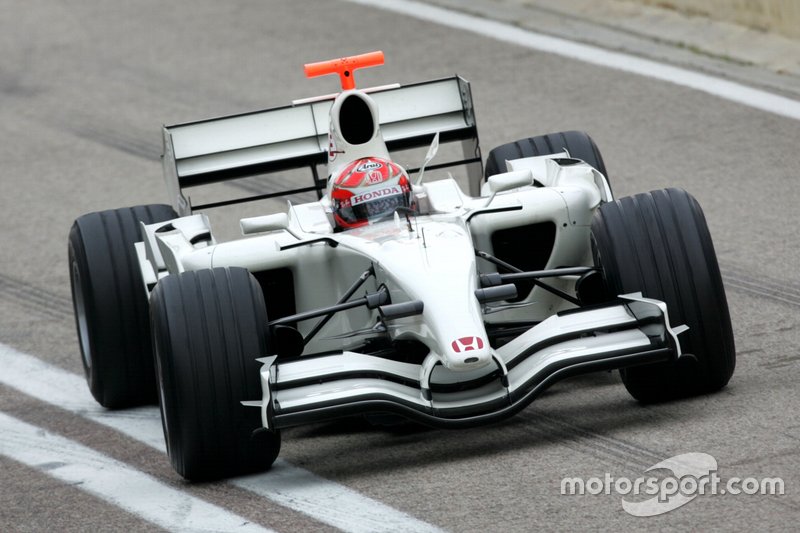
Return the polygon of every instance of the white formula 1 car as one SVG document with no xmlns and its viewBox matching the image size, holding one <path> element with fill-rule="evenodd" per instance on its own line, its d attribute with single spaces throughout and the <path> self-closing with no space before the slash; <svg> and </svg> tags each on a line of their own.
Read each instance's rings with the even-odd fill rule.
<svg viewBox="0 0 800 533">
<path fill-rule="evenodd" d="M 483 170 L 469 83 L 460 77 L 362 90 L 355 88 L 354 69 L 383 63 L 383 54 L 374 53 L 306 65 L 308 76 L 337 73 L 343 85 L 340 93 L 253 113 L 165 127 L 163 167 L 173 205 L 140 206 L 88 214 L 76 219 L 69 236 L 69 261 L 78 334 L 87 378 L 94 397 L 104 406 L 117 408 L 159 401 L 169 455 L 176 471 L 191 480 L 220 478 L 268 469 L 279 453 L 281 428 L 361 414 L 383 421 L 394 416 L 445 429 L 497 422 L 522 410 L 549 385 L 567 376 L 619 368 L 625 385 L 636 400 L 651 402 L 714 391 L 726 385 L 734 370 L 735 352 L 728 308 L 715 253 L 702 211 L 695 199 L 683 190 L 667 189 L 614 200 L 600 152 L 587 134 L 573 131 L 528 138 L 492 149 Z M 195 205 L 184 195 L 187 188 L 305 167 L 314 178 L 309 186 Z M 203 211 L 224 205 L 317 190 L 318 201 L 288 206 L 288 211 L 241 219 L 242 239 L 218 243 Z M 452 178 L 424 182 L 424 172 L 456 165 L 467 168 L 468 193 Z M 430 148 L 420 169 L 403 169 L 392 157 L 404 150 Z M 463 148 L 455 158 L 428 165 L 440 145 Z"/>
</svg>

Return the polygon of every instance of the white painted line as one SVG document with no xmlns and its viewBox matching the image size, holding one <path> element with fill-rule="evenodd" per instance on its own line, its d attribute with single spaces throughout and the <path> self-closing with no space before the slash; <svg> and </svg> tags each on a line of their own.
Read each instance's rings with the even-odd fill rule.
<svg viewBox="0 0 800 533">
<path fill-rule="evenodd" d="M 800 102 L 795 100 L 713 76 L 704 74 L 619 52 L 614 52 L 597 47 L 541 34 L 503 23 L 411 0 L 346 0 L 352 3 L 383 9 L 441 25 L 466 31 L 527 48 L 554 54 L 592 64 L 653 78 L 687 87 L 754 108 L 787 117 L 800 120 Z"/>
<path fill-rule="evenodd" d="M 348 532 L 365 533 L 386 531 L 407 532 L 431 532 L 440 530 L 429 524 L 417 520 L 375 500 L 365 501 L 365 497 L 350 489 L 319 477 L 305 470 L 295 467 L 284 461 L 278 460 L 267 474 L 238 478 L 232 481 L 235 485 L 260 495 L 280 505 L 299 511 L 327 524 Z"/>
<path fill-rule="evenodd" d="M 0 343 L 0 382 L 37 399 L 56 406 L 105 426 L 110 427 L 165 453 L 166 449 L 158 407 L 143 407 L 121 411 L 110 411 L 97 404 L 91 394 L 83 377 L 46 363 L 38 358 L 25 354 Z"/>
<path fill-rule="evenodd" d="M 69 439 L 48 432 L 0 412 L 0 454 L 22 463 L 76 487 L 148 521 L 170 531 L 209 531 L 266 532 L 270 531 L 226 510 L 164 484 L 146 474 Z"/>
<path fill-rule="evenodd" d="M 442 531 L 434 526 L 343 486 L 279 459 L 270 471 L 263 474 L 229 480 L 232 484 L 324 523 L 348 532 L 400 531 L 409 533 Z M 94 401 L 83 377 L 48 364 L 37 358 L 0 344 L 0 382 L 25 394 L 119 431 L 132 438 L 165 453 L 165 445 L 158 407 L 146 407 L 121 411 L 107 411 Z"/>
</svg>

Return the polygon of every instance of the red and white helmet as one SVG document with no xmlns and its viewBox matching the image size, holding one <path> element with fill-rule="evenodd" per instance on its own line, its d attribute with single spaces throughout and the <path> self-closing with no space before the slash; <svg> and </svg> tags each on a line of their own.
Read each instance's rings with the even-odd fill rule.
<svg viewBox="0 0 800 533">
<path fill-rule="evenodd" d="M 345 166 L 333 182 L 330 195 L 334 219 L 338 229 L 348 229 L 366 225 L 371 221 L 393 213 L 399 207 L 409 207 L 411 187 L 410 181 L 404 169 L 391 161 L 376 157 L 369 157 L 356 160 Z"/>
</svg>

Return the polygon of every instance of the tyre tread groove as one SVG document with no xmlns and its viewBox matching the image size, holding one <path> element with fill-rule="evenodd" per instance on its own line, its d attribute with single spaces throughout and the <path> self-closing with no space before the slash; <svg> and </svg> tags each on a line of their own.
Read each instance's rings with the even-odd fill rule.
<svg viewBox="0 0 800 533">
<path fill-rule="evenodd" d="M 664 301 L 668 307 L 671 326 L 686 324 L 690 329 L 679 339 L 684 352 L 693 354 L 699 365 L 690 365 L 686 360 L 627 368 L 621 371 L 624 384 L 634 397 L 645 402 L 660 401 L 718 390 L 728 382 L 735 366 L 735 353 L 729 312 L 713 245 L 702 210 L 696 200 L 684 190 L 672 188 L 627 197 L 599 206 L 592 224 L 592 238 L 595 260 L 611 290 L 617 294 L 640 291 L 646 296 Z"/>
<path fill-rule="evenodd" d="M 154 307 L 153 322 L 157 324 L 168 322 L 170 316 L 179 314 L 188 328 L 186 335 L 155 328 L 156 357 L 161 370 L 161 361 L 175 361 L 187 366 L 190 375 L 169 374 L 167 364 L 159 376 L 165 390 L 171 390 L 170 401 L 161 406 L 172 466 L 189 480 L 210 480 L 265 470 L 273 463 L 280 449 L 280 434 L 276 432 L 256 431 L 262 426 L 258 410 L 242 406 L 240 401 L 257 388 L 260 393 L 260 372 L 250 351 L 261 350 L 267 343 L 267 329 L 257 326 L 263 321 L 266 325 L 266 309 L 260 287 L 255 279 L 244 268 L 230 267 L 190 272 L 169 276 L 158 283 L 154 292 L 154 299 L 168 303 Z M 182 389 L 188 383 L 191 390 Z"/>
</svg>

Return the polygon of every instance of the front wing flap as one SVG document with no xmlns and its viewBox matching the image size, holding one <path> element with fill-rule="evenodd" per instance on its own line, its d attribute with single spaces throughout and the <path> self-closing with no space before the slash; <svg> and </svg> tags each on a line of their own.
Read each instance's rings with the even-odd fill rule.
<svg viewBox="0 0 800 533">
<path fill-rule="evenodd" d="M 374 413 L 394 413 L 434 427 L 468 427 L 497 421 L 513 415 L 528 405 L 547 387 L 556 381 L 573 375 L 677 359 L 682 355 L 677 335 L 686 330 L 686 326 L 670 327 L 666 303 L 632 294 L 621 296 L 618 302 L 600 307 L 578 309 L 554 315 L 493 352 L 494 364 L 476 371 L 464 372 L 450 371 L 438 363 L 438 354 L 430 353 L 422 365 L 404 363 L 349 351 L 280 360 L 274 356 L 260 359 L 263 399 L 241 403 L 261 408 L 263 426 L 272 429 L 323 421 L 345 416 Z"/>
</svg>

